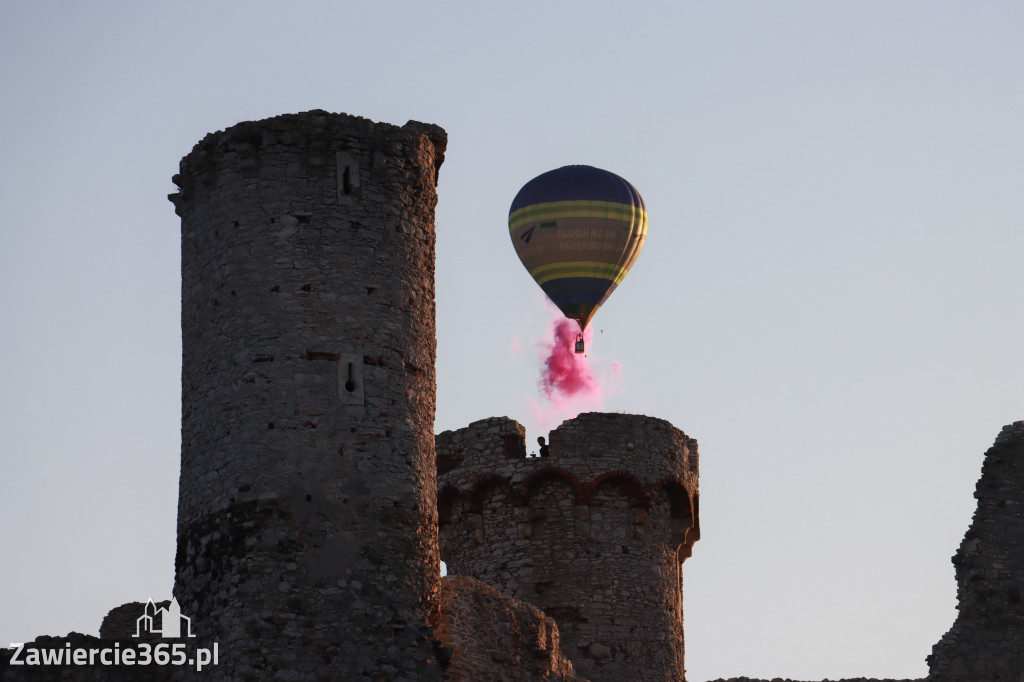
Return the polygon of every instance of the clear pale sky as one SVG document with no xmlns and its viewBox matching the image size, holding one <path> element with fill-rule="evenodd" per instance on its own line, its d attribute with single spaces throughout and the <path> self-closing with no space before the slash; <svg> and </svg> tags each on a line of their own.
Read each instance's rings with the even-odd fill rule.
<svg viewBox="0 0 1024 682">
<path fill-rule="evenodd" d="M 542 295 L 515 257 L 507 232 L 507 209 L 521 184 L 545 170 L 576 162 L 606 168 L 633 182 L 651 215 L 648 244 L 629 277 L 594 320 L 593 363 L 620 366 L 618 383 L 603 409 L 662 417 L 700 441 L 702 538 L 684 568 L 688 678 L 924 676 L 925 657 L 956 616 L 952 556 L 975 510 L 972 494 L 984 453 L 1003 424 L 1024 418 L 1024 124 L 1024 4 L 1015 1 L 591 2 L 97 2 L 0 1 L 0 453 L 0 644 L 75 631 L 95 633 L 107 610 L 127 601 L 169 597 L 173 578 L 180 417 L 179 222 L 166 198 L 179 160 L 204 134 L 247 120 L 318 108 L 401 124 L 410 119 L 439 123 L 450 134 L 437 211 L 438 432 L 499 414 L 518 418 L 537 437 L 529 406 L 537 395 L 537 352 L 548 317 Z"/>
</svg>

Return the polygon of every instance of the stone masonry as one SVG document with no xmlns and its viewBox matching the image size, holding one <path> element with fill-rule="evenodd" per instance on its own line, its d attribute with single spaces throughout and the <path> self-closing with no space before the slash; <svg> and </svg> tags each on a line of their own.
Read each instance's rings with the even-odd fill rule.
<svg viewBox="0 0 1024 682">
<path fill-rule="evenodd" d="M 155 634 L 135 638 L 139 617 L 160 606 L 131 603 L 113 609 L 94 636 L 40 637 L 18 650 L 0 648 L 0 682 L 20 681 L 341 680 L 348 682 L 531 681 L 587 682 L 684 679 L 681 566 L 699 535 L 697 443 L 663 420 L 633 415 L 583 414 L 552 431 L 548 456 L 527 458 L 524 428 L 509 418 L 486 419 L 435 438 L 434 206 L 447 135 L 437 126 L 412 122 L 399 127 L 341 114 L 314 111 L 240 124 L 206 137 L 182 161 L 171 200 L 182 219 L 182 451 L 174 596 L 195 628 L 191 649 L 219 644 L 219 663 L 198 673 L 190 666 L 68 664 L 72 654 L 90 657 L 171 642 Z M 929 656 L 930 682 L 1024 682 L 1024 421 L 1004 427 L 984 461 L 973 522 L 953 560 L 958 584 L 959 618 Z M 66 654 L 63 665 L 19 665 L 13 657 L 43 659 Z M 451 574 L 440 588 L 438 542 Z"/>
<path fill-rule="evenodd" d="M 222 662 L 208 675 L 230 680 L 441 680 L 431 634 L 438 615 L 438 566 L 433 433 L 435 398 L 434 207 L 447 136 L 440 127 L 411 122 L 402 128 L 342 114 L 313 111 L 240 124 L 205 137 L 182 161 L 171 200 L 182 220 L 182 449 L 174 594 L 205 642 L 219 640 Z"/>
<path fill-rule="evenodd" d="M 842 678 L 835 680 L 829 680 L 827 679 L 821 682 L 925 682 L 925 680 L 919 679 L 893 679 L 887 678 L 883 679 L 873 678 Z M 796 680 L 779 678 L 765 679 L 757 678 L 737 677 L 739 678 L 719 679 L 710 682 L 803 682 Z"/>
<path fill-rule="evenodd" d="M 497 682 L 520 682 L 524 680 L 539 682 L 588 682 L 575 676 L 573 666 L 560 650 L 558 628 L 553 619 L 532 605 L 509 597 L 473 578 L 449 575 L 443 578 L 441 590 L 442 616 L 436 634 L 453 652 L 446 670 L 449 682 L 481 682 L 488 679 Z"/>
<path fill-rule="evenodd" d="M 971 525 L 953 559 L 958 589 L 958 616 L 953 626 L 935 646 L 930 657 L 930 682 L 964 682 L 980 680 L 991 682 L 1024 682 L 1024 498 L 1024 420 L 1004 427 L 986 454 L 975 493 L 978 503 Z"/>
<path fill-rule="evenodd" d="M 451 574 L 475 577 L 510 596 L 535 605 L 558 623 L 563 651 L 571 659 L 578 674 L 595 682 L 642 681 L 680 681 L 684 679 L 681 565 L 699 536 L 697 443 L 665 421 L 644 416 L 588 413 L 566 422 L 551 433 L 548 457 L 526 457 L 523 426 L 507 418 L 491 418 L 437 436 L 440 539 L 442 556 Z"/>
</svg>

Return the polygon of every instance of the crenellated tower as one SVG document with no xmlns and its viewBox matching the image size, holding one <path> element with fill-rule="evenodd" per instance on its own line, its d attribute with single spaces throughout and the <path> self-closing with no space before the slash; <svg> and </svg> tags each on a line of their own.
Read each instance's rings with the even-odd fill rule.
<svg viewBox="0 0 1024 682">
<path fill-rule="evenodd" d="M 628 680 L 669 682 L 684 680 L 684 654 L 681 565 L 699 536 L 697 442 L 664 420 L 635 415 L 587 413 L 567 421 L 551 433 L 547 456 L 527 456 L 524 427 L 507 417 L 484 419 L 459 430 L 436 436 L 440 549 L 450 574 L 473 576 L 510 596 L 532 603 L 558 622 L 563 650 L 581 675 L 595 682 Z"/>
</svg>

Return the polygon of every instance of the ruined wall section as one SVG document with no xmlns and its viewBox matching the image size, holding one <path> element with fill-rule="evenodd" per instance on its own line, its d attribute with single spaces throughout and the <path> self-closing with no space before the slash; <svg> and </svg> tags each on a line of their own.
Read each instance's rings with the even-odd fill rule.
<svg viewBox="0 0 1024 682">
<path fill-rule="evenodd" d="M 929 680 L 933 682 L 954 682 L 984 680 L 995 682 L 1018 682 L 1024 678 L 1024 501 L 1024 420 L 1004 427 L 986 454 L 975 493 L 978 503 L 971 525 L 952 561 L 955 567 L 959 613 L 953 626 L 935 646 L 929 660 L 930 671 Z"/>
<path fill-rule="evenodd" d="M 224 679 L 272 679 L 288 670 L 287 680 L 441 679 L 433 651 L 431 626 L 437 617 L 438 566 L 433 432 L 435 397 L 434 213 L 437 176 L 447 137 L 439 127 L 411 122 L 402 128 L 342 114 L 314 111 L 240 124 L 205 137 L 182 161 L 171 200 L 182 220 L 182 455 L 174 593 L 202 641 L 220 641 L 221 664 L 209 674 Z"/>
<path fill-rule="evenodd" d="M 448 575 L 441 580 L 441 620 L 435 634 L 452 652 L 446 670 L 449 682 L 479 682 L 483 680 L 514 680 L 518 682 L 588 682 L 575 675 L 572 664 L 560 650 L 558 628 L 555 621 L 530 604 L 507 596 L 473 578 Z"/>
<path fill-rule="evenodd" d="M 697 442 L 665 421 L 644 416 L 589 413 L 565 422 L 551 434 L 548 457 L 526 457 L 525 429 L 509 418 L 490 418 L 437 436 L 441 553 L 450 574 L 472 576 L 513 597 L 535 605 L 558 622 L 563 650 L 573 663 L 578 674 L 592 680 L 684 680 L 681 566 L 699 535 Z"/>
<path fill-rule="evenodd" d="M 827 679 L 820 682 L 926 682 L 922 679 L 893 679 L 887 678 L 883 679 L 873 678 L 841 678 L 843 679 L 831 680 Z M 787 678 L 783 679 L 778 677 L 770 679 L 764 678 L 757 678 L 737 677 L 739 678 L 719 679 L 714 680 L 710 682 L 803 682 Z"/>
</svg>

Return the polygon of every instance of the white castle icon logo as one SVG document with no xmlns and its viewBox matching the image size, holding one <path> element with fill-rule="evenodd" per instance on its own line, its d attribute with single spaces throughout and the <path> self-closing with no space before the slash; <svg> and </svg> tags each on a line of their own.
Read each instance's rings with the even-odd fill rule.
<svg viewBox="0 0 1024 682">
<path fill-rule="evenodd" d="M 169 607 L 157 609 L 151 597 L 145 608 L 144 614 L 137 619 L 137 629 L 133 637 L 138 637 L 144 633 L 154 634 L 166 638 L 177 638 L 182 636 L 182 623 L 184 620 L 187 637 L 195 637 L 191 630 L 191 619 L 181 614 L 181 610 L 176 598 L 172 599 Z"/>
</svg>

